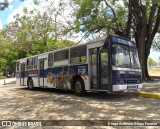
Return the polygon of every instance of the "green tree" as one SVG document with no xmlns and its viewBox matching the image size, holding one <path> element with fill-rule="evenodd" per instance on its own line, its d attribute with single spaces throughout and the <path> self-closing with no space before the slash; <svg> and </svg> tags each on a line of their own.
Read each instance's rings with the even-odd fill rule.
<svg viewBox="0 0 160 129">
<path fill-rule="evenodd" d="M 65 37 L 71 36 L 74 28 L 74 22 L 71 18 L 70 19 L 71 15 L 64 16 L 65 13 L 66 15 L 65 8 L 69 6 L 63 1 L 59 1 L 58 5 L 59 5 L 57 8 L 55 1 L 51 1 L 50 5 L 46 6 L 46 11 L 43 12 L 39 12 L 39 11 L 35 9 L 30 11 L 27 7 L 23 8 L 23 15 L 16 14 L 14 17 L 15 21 L 9 24 L 4 28 L 0 31 L 0 59 L 2 63 L 1 62 L 0 68 L 1 70 L 5 70 L 14 71 L 16 60 L 22 58 L 29 56 L 30 56 L 48 51 L 75 45 L 76 43 L 72 41 L 68 40 L 65 39 Z M 39 0 L 33 1 L 38 4 L 39 4 Z M 71 12 L 67 12 L 68 15 Z"/>
<path fill-rule="evenodd" d="M 160 51 L 160 33 L 158 33 L 156 37 L 154 39 L 152 46 L 153 49 L 157 51 Z"/>
<path fill-rule="evenodd" d="M 86 33 L 88 37 L 91 33 L 100 35 L 105 34 L 109 32 L 112 30 L 117 34 L 122 36 L 129 37 L 131 36 L 134 37 L 137 44 L 140 61 L 140 63 L 142 70 L 142 75 L 144 80 L 150 79 L 148 72 L 147 63 L 147 59 L 150 53 L 150 49 L 154 38 L 156 33 L 157 33 L 160 25 L 160 1 L 158 0 L 143 0 L 145 1 L 137 0 L 123 0 L 123 4 L 120 4 L 118 1 L 114 0 L 81 0 L 74 0 L 75 4 L 78 6 L 76 11 L 75 12 L 77 19 L 75 22 L 76 24 L 76 31 L 79 32 L 81 31 Z"/>
<path fill-rule="evenodd" d="M 155 61 L 151 58 L 149 56 L 148 60 L 148 64 L 150 67 L 155 66 L 157 65 L 156 61 Z"/>
</svg>

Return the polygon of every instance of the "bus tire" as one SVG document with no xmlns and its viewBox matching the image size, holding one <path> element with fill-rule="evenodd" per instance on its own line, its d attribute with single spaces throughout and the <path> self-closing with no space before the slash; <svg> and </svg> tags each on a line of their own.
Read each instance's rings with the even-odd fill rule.
<svg viewBox="0 0 160 129">
<path fill-rule="evenodd" d="M 85 86 L 83 80 L 81 78 L 77 78 L 74 83 L 74 90 L 76 95 L 81 96 L 85 95 L 86 91 L 85 93 Z"/>
<path fill-rule="evenodd" d="M 32 79 L 30 77 L 28 80 L 28 88 L 31 90 L 35 89 L 34 88 L 34 84 Z"/>
</svg>

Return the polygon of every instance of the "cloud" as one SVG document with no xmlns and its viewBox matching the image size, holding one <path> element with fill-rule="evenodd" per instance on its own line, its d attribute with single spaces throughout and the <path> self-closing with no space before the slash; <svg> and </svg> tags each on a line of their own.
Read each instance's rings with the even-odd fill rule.
<svg viewBox="0 0 160 129">
<path fill-rule="evenodd" d="M 11 13 L 9 15 L 7 19 L 7 23 L 9 23 L 15 21 L 14 16 L 16 16 L 18 13 L 21 17 L 23 14 L 23 8 L 25 7 L 29 8 L 27 9 L 30 10 L 34 8 L 35 8 L 36 5 L 34 5 L 33 0 L 28 0 L 23 2 L 22 3 L 17 9 L 16 9 Z"/>
<path fill-rule="evenodd" d="M 21 17 L 24 13 L 23 12 L 23 8 L 26 7 L 28 7 L 26 8 L 30 11 L 34 9 L 36 9 L 40 11 L 41 13 L 46 12 L 47 12 L 49 8 L 53 8 L 57 11 L 58 11 L 60 2 L 59 0 L 44 0 L 39 3 L 39 5 L 35 5 L 33 2 L 33 0 L 28 0 L 23 2 L 22 3 L 22 4 L 9 15 L 7 19 L 7 23 L 9 23 L 15 21 L 14 16 L 16 16 L 18 13 Z M 69 4 L 68 0 L 67 0 L 62 1 L 68 4 L 65 6 L 65 10 L 66 10 L 68 11 L 64 11 L 63 14 L 65 16 L 72 16 L 70 15 L 71 9 L 69 6 Z M 9 8 L 12 9 L 12 7 Z M 54 15 L 54 13 L 51 14 Z M 13 0 L 9 0 L 11 1 Z M 67 18 L 68 20 L 68 17 Z"/>
<path fill-rule="evenodd" d="M 1 19 L 0 22 L 0 29 L 2 29 L 3 25 Z"/>
</svg>

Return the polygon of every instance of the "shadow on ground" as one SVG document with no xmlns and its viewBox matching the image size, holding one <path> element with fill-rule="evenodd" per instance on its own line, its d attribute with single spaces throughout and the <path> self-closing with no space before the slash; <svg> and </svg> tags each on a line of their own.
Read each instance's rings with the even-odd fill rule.
<svg viewBox="0 0 160 129">
<path fill-rule="evenodd" d="M 160 109 L 160 100 L 148 98 L 143 98 L 139 97 L 136 93 L 105 94 L 105 93 L 101 94 L 96 92 L 89 92 L 83 97 L 76 96 L 73 91 L 69 91 L 50 89 L 43 89 L 37 88 L 33 91 L 28 90 L 26 87 L 12 87 L 8 88 L 1 88 L 0 101 L 1 101 L 0 106 L 0 115 L 1 119 L 21 119 L 25 120 L 29 119 L 46 120 L 72 120 L 70 119 L 79 120 L 90 120 L 94 119 L 103 120 L 112 119 L 125 120 L 132 119 L 130 120 L 136 119 L 140 120 L 149 119 L 159 119 Z"/>
</svg>

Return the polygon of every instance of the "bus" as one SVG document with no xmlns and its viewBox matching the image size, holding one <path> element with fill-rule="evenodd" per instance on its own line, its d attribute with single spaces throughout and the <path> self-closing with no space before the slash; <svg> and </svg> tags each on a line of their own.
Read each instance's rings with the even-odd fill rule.
<svg viewBox="0 0 160 129">
<path fill-rule="evenodd" d="M 121 91 L 139 90 L 143 87 L 142 80 L 141 70 L 137 51 L 136 47 L 136 43 L 128 39 L 115 35 L 108 35 L 107 37 L 99 38 L 82 44 L 53 51 L 46 52 L 41 54 L 17 60 L 16 67 L 16 81 L 17 85 L 24 86 L 28 86 L 29 89 L 34 89 L 35 87 L 48 88 L 52 88 L 69 90 L 73 90 L 76 95 L 84 95 L 86 91 L 92 91 L 109 92 L 109 93 Z"/>
</svg>

